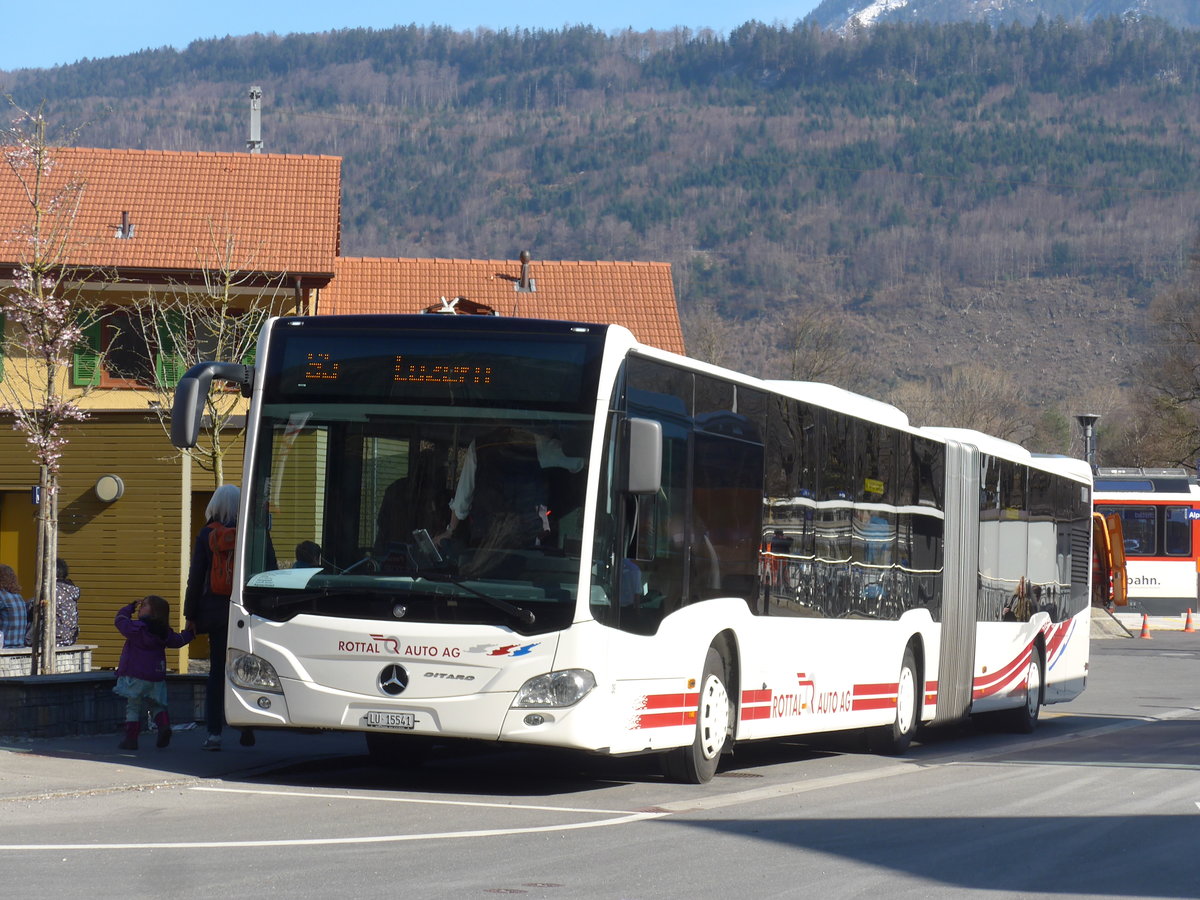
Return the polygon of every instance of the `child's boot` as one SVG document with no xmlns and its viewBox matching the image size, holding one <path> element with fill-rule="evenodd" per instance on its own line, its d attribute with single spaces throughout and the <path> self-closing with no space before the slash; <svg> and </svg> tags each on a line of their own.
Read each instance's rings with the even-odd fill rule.
<svg viewBox="0 0 1200 900">
<path fill-rule="evenodd" d="M 164 748 L 168 746 L 171 740 L 172 732 L 168 712 L 165 710 L 158 713 L 155 718 L 155 722 L 157 730 L 156 746 L 159 748 Z"/>
<path fill-rule="evenodd" d="M 119 749 L 128 750 L 138 750 L 138 737 L 140 729 L 140 722 L 136 721 L 124 722 L 124 737 L 118 745 Z"/>
</svg>

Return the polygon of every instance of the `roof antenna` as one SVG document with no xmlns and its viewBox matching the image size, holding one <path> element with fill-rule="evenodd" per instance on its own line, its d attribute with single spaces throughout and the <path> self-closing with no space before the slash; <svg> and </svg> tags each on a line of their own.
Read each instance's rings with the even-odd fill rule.
<svg viewBox="0 0 1200 900">
<path fill-rule="evenodd" d="M 247 142 L 248 152 L 257 154 L 262 152 L 261 128 L 261 106 L 262 90 L 260 86 L 252 86 L 249 91 L 249 95 L 251 103 L 250 132 L 250 138 Z"/>
</svg>

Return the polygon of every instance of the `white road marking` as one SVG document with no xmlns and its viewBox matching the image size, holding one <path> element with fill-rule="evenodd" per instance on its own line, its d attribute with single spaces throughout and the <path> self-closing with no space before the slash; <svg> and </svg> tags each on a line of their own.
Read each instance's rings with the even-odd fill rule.
<svg viewBox="0 0 1200 900">
<path fill-rule="evenodd" d="M 588 822 L 548 826 L 451 832 L 324 838 L 240 841 L 197 841 L 118 843 L 0 845 L 0 851 L 89 851 L 169 849 L 217 849 L 352 845 L 394 843 L 428 840 L 506 836 L 578 830 L 626 824 L 666 816 L 666 812 L 633 812 L 614 818 Z"/>
<path fill-rule="evenodd" d="M 598 815 L 628 815 L 631 810 L 615 810 L 595 808 L 583 808 L 476 801 L 441 800 L 413 797 L 399 797 L 337 793 L 305 792 L 196 786 L 193 791 L 292 797 L 300 799 L 314 798 L 436 805 L 563 812 L 573 812 Z"/>
<path fill-rule="evenodd" d="M 923 771 L 921 766 L 911 763 L 901 763 L 866 771 L 793 782 L 693 800 L 657 805 L 654 809 L 674 814 L 709 810 L 765 800 L 834 787 L 859 783 Z"/>
</svg>

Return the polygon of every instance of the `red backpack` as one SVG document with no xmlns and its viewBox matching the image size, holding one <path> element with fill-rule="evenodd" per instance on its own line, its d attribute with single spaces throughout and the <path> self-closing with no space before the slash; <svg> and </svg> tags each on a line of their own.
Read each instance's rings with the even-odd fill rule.
<svg viewBox="0 0 1200 900">
<path fill-rule="evenodd" d="M 212 559 L 209 576 L 209 591 L 214 594 L 228 596 L 232 593 L 233 580 L 234 551 L 236 535 L 236 528 L 214 522 L 209 525 L 210 531 L 208 541 Z"/>
</svg>

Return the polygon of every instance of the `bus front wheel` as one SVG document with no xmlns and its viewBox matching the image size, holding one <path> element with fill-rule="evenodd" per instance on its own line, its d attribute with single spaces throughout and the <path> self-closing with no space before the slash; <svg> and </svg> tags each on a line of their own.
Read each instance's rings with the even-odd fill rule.
<svg viewBox="0 0 1200 900">
<path fill-rule="evenodd" d="M 701 784 L 709 782 L 717 770 L 721 755 L 727 744 L 732 731 L 733 708 L 726 684 L 727 675 L 724 659 L 715 648 L 709 647 L 701 681 L 696 716 L 696 732 L 691 745 L 667 751 L 662 756 L 663 771 L 668 778 L 682 783 Z"/>
</svg>

